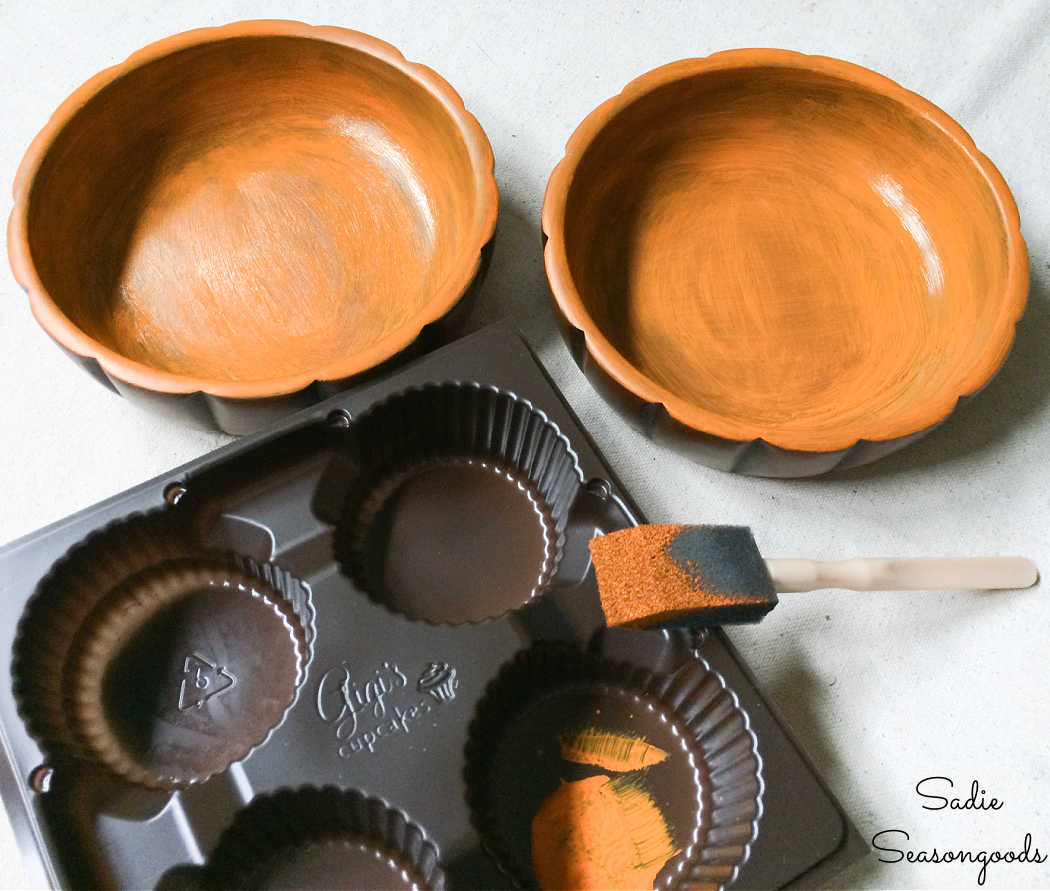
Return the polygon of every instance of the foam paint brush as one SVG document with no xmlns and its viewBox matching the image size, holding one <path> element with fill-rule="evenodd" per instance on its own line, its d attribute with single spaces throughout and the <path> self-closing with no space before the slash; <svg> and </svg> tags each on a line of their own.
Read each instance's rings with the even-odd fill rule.
<svg viewBox="0 0 1050 891">
<path fill-rule="evenodd" d="M 758 621 L 778 604 L 778 593 L 834 588 L 861 590 L 988 590 L 1029 588 L 1038 581 L 1038 570 L 1031 561 L 1021 557 L 943 558 L 872 558 L 825 562 L 797 559 L 763 559 L 748 527 L 708 525 L 643 525 L 592 538 L 590 547 L 602 605 L 608 626 L 647 627 L 658 625 L 713 625 Z"/>
</svg>

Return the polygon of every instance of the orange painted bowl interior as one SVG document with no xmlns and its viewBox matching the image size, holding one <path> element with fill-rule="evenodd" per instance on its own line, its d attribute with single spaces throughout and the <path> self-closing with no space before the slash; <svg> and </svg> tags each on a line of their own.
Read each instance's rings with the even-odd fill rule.
<svg viewBox="0 0 1050 891">
<path fill-rule="evenodd" d="M 1028 293 L 1028 264 L 1014 200 L 999 173 L 957 123 L 930 103 L 878 74 L 848 63 L 773 50 L 740 51 L 675 63 L 648 73 L 592 113 L 575 132 L 548 185 L 543 212 L 547 272 L 557 306 L 567 321 L 585 334 L 587 351 L 611 377 L 638 398 L 664 405 L 671 417 L 697 431 L 738 442 L 761 438 L 784 449 L 833 452 L 863 439 L 886 440 L 923 430 L 952 412 L 958 398 L 986 384 L 1007 354 Z"/>
<path fill-rule="evenodd" d="M 396 354 L 458 301 L 478 268 L 481 248 L 492 236 L 498 207 L 491 149 L 481 128 L 449 85 L 424 66 L 407 62 L 394 47 L 357 32 L 285 22 L 252 22 L 178 35 L 148 47 L 83 86 L 63 105 L 29 150 L 18 177 L 9 240 L 13 267 L 29 292 L 35 315 L 52 336 L 74 353 L 96 357 L 108 373 L 140 386 L 169 393 L 202 390 L 224 397 L 259 397 L 294 392 L 314 381 L 347 378 Z"/>
</svg>

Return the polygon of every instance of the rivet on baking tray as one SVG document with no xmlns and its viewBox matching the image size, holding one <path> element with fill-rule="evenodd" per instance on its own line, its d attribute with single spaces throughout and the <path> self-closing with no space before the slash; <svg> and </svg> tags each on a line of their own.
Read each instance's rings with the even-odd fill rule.
<svg viewBox="0 0 1050 891">
<path fill-rule="evenodd" d="M 174 482 L 165 487 L 163 495 L 166 502 L 173 505 L 177 503 L 187 491 L 186 486 L 180 482 Z"/>
<path fill-rule="evenodd" d="M 32 770 L 29 775 L 28 782 L 33 791 L 39 793 L 47 793 L 51 788 L 54 771 L 52 767 L 46 764 L 41 764 Z"/>
<path fill-rule="evenodd" d="M 605 480 L 598 477 L 587 482 L 586 487 L 587 491 L 593 495 L 603 500 L 609 498 L 611 494 L 611 485 Z"/>
<path fill-rule="evenodd" d="M 350 412 L 345 409 L 337 409 L 328 414 L 326 421 L 330 426 L 337 428 L 349 428 L 352 419 Z"/>
<path fill-rule="evenodd" d="M 709 628 L 689 628 L 690 646 L 698 656 L 701 648 L 709 636 Z"/>
</svg>

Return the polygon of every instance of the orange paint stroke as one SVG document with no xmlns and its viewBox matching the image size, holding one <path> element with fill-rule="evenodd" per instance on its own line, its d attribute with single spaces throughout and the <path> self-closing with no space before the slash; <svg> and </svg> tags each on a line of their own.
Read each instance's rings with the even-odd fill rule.
<svg viewBox="0 0 1050 891">
<path fill-rule="evenodd" d="M 559 739 L 562 757 L 568 761 L 596 766 L 610 771 L 621 772 L 647 768 L 668 759 L 667 752 L 647 742 L 641 737 L 602 730 L 590 726 L 563 734 Z"/>
<path fill-rule="evenodd" d="M 662 814 L 649 795 L 634 778 L 594 776 L 583 780 L 564 783 L 547 798 L 532 821 L 532 861 L 537 880 L 542 889 L 651 889 L 660 870 L 677 852 Z"/>
</svg>

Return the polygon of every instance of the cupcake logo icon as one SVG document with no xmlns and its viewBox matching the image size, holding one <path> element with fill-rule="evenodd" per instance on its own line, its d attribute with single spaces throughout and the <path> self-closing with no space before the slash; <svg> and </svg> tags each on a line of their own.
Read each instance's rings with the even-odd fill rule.
<svg viewBox="0 0 1050 891">
<path fill-rule="evenodd" d="M 454 700 L 459 683 L 456 669 L 446 662 L 430 662 L 423 671 L 417 683 L 417 690 L 422 693 L 427 693 L 440 703 L 446 703 Z"/>
</svg>

